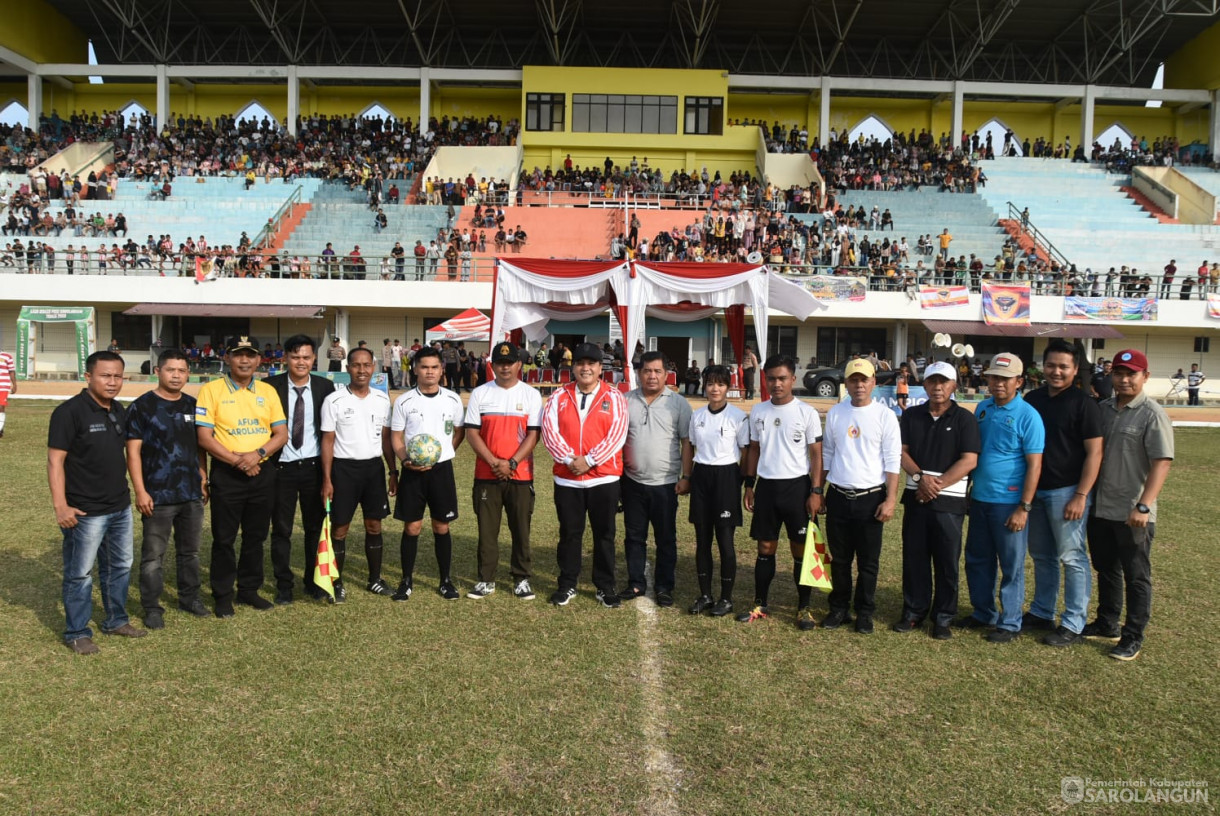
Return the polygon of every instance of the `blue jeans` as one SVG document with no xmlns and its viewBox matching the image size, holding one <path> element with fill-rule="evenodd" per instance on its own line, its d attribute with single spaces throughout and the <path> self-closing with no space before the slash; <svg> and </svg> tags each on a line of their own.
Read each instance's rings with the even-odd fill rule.
<svg viewBox="0 0 1220 816">
<path fill-rule="evenodd" d="M 1036 492 L 1028 524 L 1028 552 L 1033 561 L 1035 585 L 1033 599 L 1029 610 L 1031 614 L 1054 621 L 1057 608 L 1061 561 L 1063 566 L 1064 610 L 1060 624 L 1077 635 L 1085 626 L 1092 585 L 1091 571 L 1086 541 L 1086 528 L 1092 497 L 1087 498 L 1083 518 L 1073 521 L 1064 520 L 1064 507 L 1075 497 L 1076 485 Z"/>
<path fill-rule="evenodd" d="M 130 572 L 133 559 L 133 531 L 131 511 L 128 507 L 111 514 L 82 516 L 74 528 L 61 529 L 63 537 L 63 600 L 66 618 L 65 643 L 94 635 L 89 625 L 92 614 L 92 568 L 96 559 L 105 618 L 101 624 L 104 632 L 114 631 L 130 621 L 126 609 Z"/>
<path fill-rule="evenodd" d="M 972 501 L 969 513 L 969 526 L 965 550 L 965 571 L 974 618 L 1004 630 L 1021 631 L 1024 603 L 1024 563 L 1026 555 L 1028 526 L 1020 532 L 1012 532 L 1005 527 L 1005 522 L 1018 505 Z M 997 564 L 1000 572 L 1000 612 L 996 606 L 996 588 Z"/>
</svg>

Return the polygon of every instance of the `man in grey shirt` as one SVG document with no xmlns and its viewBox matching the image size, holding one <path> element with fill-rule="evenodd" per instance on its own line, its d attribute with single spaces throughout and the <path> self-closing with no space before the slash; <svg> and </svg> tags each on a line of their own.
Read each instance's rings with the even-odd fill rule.
<svg viewBox="0 0 1220 816">
<path fill-rule="evenodd" d="M 624 548 L 628 574 L 628 585 L 620 594 L 621 600 L 631 600 L 644 594 L 646 586 L 645 568 L 648 527 L 652 527 L 656 550 L 654 585 L 657 605 L 672 606 L 677 555 L 676 536 L 677 497 L 690 489 L 689 475 L 693 453 L 688 437 L 692 411 L 686 399 L 666 386 L 666 359 L 660 351 L 651 351 L 641 355 L 640 386 L 627 394 L 629 422 L 627 439 L 624 449 L 624 476 L 621 489 L 625 534 Z"/>
<path fill-rule="evenodd" d="M 1114 659 L 1132 661 L 1140 654 L 1145 628 L 1149 620 L 1152 596 L 1150 554 L 1157 518 L 1157 498 L 1163 486 L 1174 457 L 1173 427 L 1163 408 L 1143 393 L 1149 377 L 1147 356 L 1133 349 L 1119 352 L 1113 359 L 1114 396 L 1100 403 L 1103 444 L 1103 458 L 1096 486 L 1094 513 L 1088 524 L 1088 543 L 1098 586 L 1097 619 L 1083 628 L 1085 637 L 1120 640 L 1109 653 Z M 1126 624 L 1118 628 L 1125 592 L 1127 609 Z"/>
</svg>

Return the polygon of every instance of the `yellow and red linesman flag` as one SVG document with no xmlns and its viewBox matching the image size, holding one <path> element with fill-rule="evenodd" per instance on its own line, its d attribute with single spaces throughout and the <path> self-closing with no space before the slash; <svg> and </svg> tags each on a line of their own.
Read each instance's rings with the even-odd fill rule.
<svg viewBox="0 0 1220 816">
<path fill-rule="evenodd" d="M 327 499 L 325 507 L 326 512 L 317 550 L 317 561 L 313 576 L 314 584 L 334 599 L 334 581 L 340 578 L 334 555 L 331 539 L 330 503 Z"/>
</svg>

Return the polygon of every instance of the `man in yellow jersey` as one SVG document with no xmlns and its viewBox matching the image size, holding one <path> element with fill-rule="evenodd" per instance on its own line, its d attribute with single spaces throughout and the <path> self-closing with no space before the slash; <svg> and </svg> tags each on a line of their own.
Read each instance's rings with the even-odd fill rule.
<svg viewBox="0 0 1220 816">
<path fill-rule="evenodd" d="M 254 378 L 261 356 L 257 343 L 243 335 L 232 339 L 225 354 L 229 375 L 203 385 L 197 398 L 196 419 L 199 447 L 211 455 L 211 525 L 212 529 L 211 582 L 217 617 L 228 618 L 234 615 L 234 581 L 237 585 L 236 601 L 263 611 L 274 605 L 257 594 L 263 582 L 263 546 L 268 534 L 274 501 L 276 469 L 266 461 L 283 447 L 289 438 L 283 407 L 274 387 Z M 240 561 L 234 547 L 239 529 L 242 536 Z"/>
</svg>

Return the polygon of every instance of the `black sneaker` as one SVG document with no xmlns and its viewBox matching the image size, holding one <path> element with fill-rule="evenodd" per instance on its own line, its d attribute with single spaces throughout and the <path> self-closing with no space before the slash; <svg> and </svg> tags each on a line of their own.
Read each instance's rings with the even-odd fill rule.
<svg viewBox="0 0 1220 816">
<path fill-rule="evenodd" d="M 932 629 L 931 636 L 933 639 L 942 640 L 948 640 L 952 638 L 952 631 L 949 626 L 940 624 L 935 624 Z"/>
<path fill-rule="evenodd" d="M 565 606 L 576 596 L 576 590 L 573 588 L 562 588 L 556 590 L 549 598 L 550 603 L 557 606 Z"/>
<path fill-rule="evenodd" d="M 721 617 L 730 614 L 733 610 L 733 603 L 729 599 L 721 598 L 709 609 L 709 614 L 714 617 Z"/>
<path fill-rule="evenodd" d="M 867 615 L 859 615 L 855 624 L 855 631 L 860 634 L 870 634 L 874 632 L 874 625 L 871 616 Z"/>
<path fill-rule="evenodd" d="M 404 580 L 399 585 L 397 589 L 391 597 L 393 601 L 404 602 L 409 600 L 413 592 L 412 582 Z"/>
<path fill-rule="evenodd" d="M 1026 612 L 1022 618 L 1022 631 L 1030 630 L 1055 631 L 1056 627 L 1053 620 L 1040 617 L 1030 612 Z"/>
<path fill-rule="evenodd" d="M 617 594 L 621 601 L 632 601 L 644 595 L 645 591 L 636 587 L 628 586 L 618 593 Z"/>
<path fill-rule="evenodd" d="M 671 592 L 663 590 L 656 593 L 655 601 L 658 607 L 672 607 L 674 604 L 674 600 Z"/>
<path fill-rule="evenodd" d="M 751 623 L 768 618 L 768 608 L 764 605 L 755 605 L 751 610 L 740 613 L 735 616 L 736 621 L 742 623 Z"/>
<path fill-rule="evenodd" d="M 697 615 L 702 614 L 710 610 L 714 605 L 714 601 L 709 595 L 700 595 L 692 604 L 688 610 L 691 615 Z"/>
<path fill-rule="evenodd" d="M 597 590 L 595 597 L 605 608 L 620 608 L 621 604 L 620 597 L 612 590 L 608 592 L 607 591 Z"/>
<path fill-rule="evenodd" d="M 447 581 L 438 586 L 438 593 L 444 600 L 458 600 L 460 595 L 452 583 Z"/>
<path fill-rule="evenodd" d="M 375 581 L 370 582 L 366 587 L 368 591 L 374 594 L 384 596 L 391 596 L 395 593 L 384 580 L 379 578 Z"/>
<path fill-rule="evenodd" d="M 145 612 L 143 616 L 144 627 L 149 630 L 164 629 L 164 619 L 162 609 L 153 609 Z"/>
<path fill-rule="evenodd" d="M 179 602 L 179 610 L 186 612 L 197 617 L 209 617 L 211 613 L 207 609 L 201 600 L 196 598 L 185 603 Z"/>
<path fill-rule="evenodd" d="M 1009 643 L 1017 639 L 1020 633 L 1016 631 L 996 628 L 987 634 L 985 638 L 988 642 L 1000 644 Z"/>
<path fill-rule="evenodd" d="M 988 628 L 990 625 L 980 620 L 972 615 L 966 615 L 954 620 L 951 625 L 955 628 L 973 629 Z"/>
<path fill-rule="evenodd" d="M 830 612 L 821 624 L 823 628 L 832 630 L 838 628 L 843 624 L 851 622 L 851 615 L 845 610 L 838 610 Z"/>
<path fill-rule="evenodd" d="M 1111 627 L 1107 626 L 1099 621 L 1096 620 L 1087 624 L 1082 631 L 1082 636 L 1086 638 L 1109 640 L 1115 640 L 1120 638 L 1121 632 L 1118 626 Z"/>
<path fill-rule="evenodd" d="M 918 630 L 921 626 L 921 622 L 904 618 L 893 624 L 891 628 L 893 632 L 906 633 Z"/>
<path fill-rule="evenodd" d="M 254 591 L 249 593 L 239 593 L 236 599 L 236 603 L 249 606 L 260 611 L 265 611 L 273 608 L 273 603 L 260 596 Z"/>
<path fill-rule="evenodd" d="M 798 610 L 795 624 L 798 629 L 802 631 L 808 631 L 817 628 L 817 623 L 811 609 L 806 606 Z"/>
<path fill-rule="evenodd" d="M 332 601 L 333 604 L 343 604 L 346 600 L 346 590 L 341 579 L 333 581 L 333 587 L 334 593 Z"/>
<path fill-rule="evenodd" d="M 294 601 L 291 589 L 286 591 L 277 591 L 274 600 L 275 605 L 282 606 L 292 604 Z"/>
<path fill-rule="evenodd" d="M 1083 642 L 1084 638 L 1082 634 L 1074 633 L 1061 625 L 1053 632 L 1042 638 L 1042 643 L 1049 646 L 1058 647 L 1065 647 L 1074 645 Z"/>
<path fill-rule="evenodd" d="M 1116 646 L 1109 652 L 1109 656 L 1115 659 L 1125 662 L 1135 660 L 1140 654 L 1142 647 L 1142 641 L 1136 639 L 1130 636 L 1122 636 Z"/>
<path fill-rule="evenodd" d="M 215 611 L 214 613 L 217 618 L 224 619 L 233 618 L 235 614 L 233 602 L 230 598 L 220 599 L 218 598 L 215 603 Z"/>
</svg>

